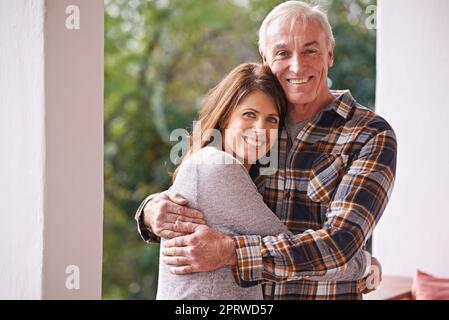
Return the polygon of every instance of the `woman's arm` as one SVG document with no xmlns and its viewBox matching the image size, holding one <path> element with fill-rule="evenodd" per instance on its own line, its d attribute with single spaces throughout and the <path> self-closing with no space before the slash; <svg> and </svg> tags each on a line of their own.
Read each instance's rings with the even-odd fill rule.
<svg viewBox="0 0 449 320">
<path fill-rule="evenodd" d="M 283 233 L 291 234 L 287 228 L 265 204 L 262 197 L 258 192 L 254 184 L 243 166 L 234 158 L 230 155 L 211 147 L 207 147 L 198 151 L 185 161 L 181 167 L 170 191 L 180 193 L 188 200 L 190 205 L 203 212 L 208 225 L 229 235 L 248 235 L 252 234 L 267 235 L 275 235 Z"/>
</svg>

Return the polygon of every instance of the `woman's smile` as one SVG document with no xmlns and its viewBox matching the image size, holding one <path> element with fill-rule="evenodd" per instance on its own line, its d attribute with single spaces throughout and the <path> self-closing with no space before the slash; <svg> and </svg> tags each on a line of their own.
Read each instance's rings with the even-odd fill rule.
<svg viewBox="0 0 449 320">
<path fill-rule="evenodd" d="M 259 149 L 263 147 L 266 143 L 267 142 L 265 138 L 262 138 L 262 136 L 254 135 L 242 135 L 244 140 L 248 145 L 257 147 Z"/>
</svg>

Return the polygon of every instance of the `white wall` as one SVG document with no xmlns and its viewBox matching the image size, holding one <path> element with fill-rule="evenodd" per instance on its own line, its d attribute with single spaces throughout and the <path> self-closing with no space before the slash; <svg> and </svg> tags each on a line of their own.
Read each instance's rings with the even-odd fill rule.
<svg viewBox="0 0 449 320">
<path fill-rule="evenodd" d="M 0 298 L 61 299 L 101 299 L 103 195 L 103 0 L 22 0 L 16 1 L 0 0 L 0 136 L 1 146 L 0 169 L 0 218 Z M 80 12 L 80 30 L 66 29 L 66 8 L 70 5 L 78 5 Z M 77 280 L 66 282 L 74 274 L 66 274 L 67 267 L 73 265 L 79 268 L 79 290 L 76 286 Z"/>
<path fill-rule="evenodd" d="M 377 56 L 378 78 L 376 104 L 378 113 L 385 117 L 393 126 L 397 135 L 399 148 L 396 183 L 391 200 L 375 232 L 373 244 L 374 254 L 380 258 L 385 274 L 394 275 L 413 276 L 418 268 L 441 277 L 449 277 L 449 210 L 446 202 L 449 198 L 449 84 L 449 1 L 445 0 L 378 0 L 378 51 Z"/>
<path fill-rule="evenodd" d="M 0 0 L 0 237 L 0 299 L 13 298 L 40 298 L 41 293 L 43 242 L 43 220 L 44 150 L 45 146 L 44 127 L 44 65 L 43 0 L 21 1 Z"/>
</svg>

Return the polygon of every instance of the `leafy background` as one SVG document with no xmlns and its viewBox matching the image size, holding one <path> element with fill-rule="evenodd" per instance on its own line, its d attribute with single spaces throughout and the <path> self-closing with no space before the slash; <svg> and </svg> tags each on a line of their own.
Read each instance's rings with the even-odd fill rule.
<svg viewBox="0 0 449 320">
<path fill-rule="evenodd" d="M 190 128 L 203 97 L 223 76 L 240 63 L 251 61 L 260 61 L 257 48 L 257 31 L 263 19 L 270 10 L 283 1 L 261 0 L 105 0 L 105 7 L 105 175 L 103 291 L 103 299 L 154 299 L 156 294 L 159 246 L 145 244 L 137 234 L 134 214 L 140 202 L 145 196 L 168 188 L 170 180 L 169 173 L 174 169 L 169 160 L 169 151 L 174 142 L 169 142 L 169 133 L 176 128 Z M 375 100 L 376 52 L 376 32 L 367 28 L 364 23 L 371 15 L 366 10 L 369 5 L 376 5 L 376 0 L 329 0 L 312 2 L 326 8 L 336 37 L 335 64 L 330 73 L 333 88 L 350 89 L 357 100 L 366 106 L 373 108 Z"/>
</svg>

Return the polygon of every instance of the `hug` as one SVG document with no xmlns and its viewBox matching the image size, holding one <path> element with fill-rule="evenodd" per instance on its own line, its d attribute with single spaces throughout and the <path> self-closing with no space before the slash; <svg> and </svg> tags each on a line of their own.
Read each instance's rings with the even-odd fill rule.
<svg viewBox="0 0 449 320">
<path fill-rule="evenodd" d="M 335 40 L 327 16 L 317 8 L 300 1 L 287 1 L 274 8 L 263 21 L 259 33 L 259 47 L 262 63 L 246 63 L 236 67 L 206 96 L 198 117 L 199 142 L 191 140 L 187 153 L 173 175 L 173 184 L 168 191 L 148 196 L 135 214 L 140 234 L 147 243 L 161 242 L 159 277 L 157 299 L 362 299 L 362 294 L 374 289 L 367 285 L 366 278 L 380 270 L 380 263 L 364 249 L 390 198 L 395 179 L 397 146 L 394 130 L 384 119 L 357 103 L 348 90 L 329 90 L 328 71 L 334 64 Z M 260 160 L 268 155 L 276 160 L 276 170 L 265 170 L 267 165 Z M 220 133 L 221 139 L 211 138 L 211 129 Z"/>
</svg>

